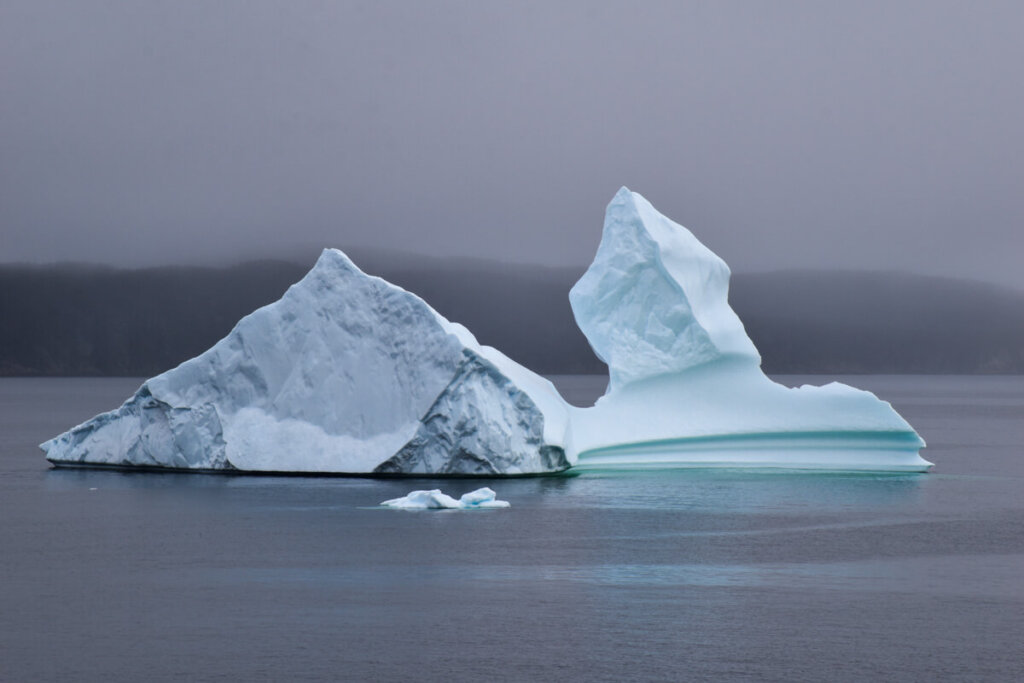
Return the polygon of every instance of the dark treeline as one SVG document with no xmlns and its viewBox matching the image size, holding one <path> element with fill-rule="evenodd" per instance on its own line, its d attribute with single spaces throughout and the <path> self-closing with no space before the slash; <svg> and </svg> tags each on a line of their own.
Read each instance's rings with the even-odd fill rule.
<svg viewBox="0 0 1024 683">
<path fill-rule="evenodd" d="M 978 282 L 887 272 L 790 272 L 734 276 L 730 300 L 762 354 L 765 369 L 770 372 L 819 373 L 1024 373 L 1024 293 Z"/>
<path fill-rule="evenodd" d="M 821 272 L 734 275 L 730 300 L 762 354 L 766 371 L 780 373 L 1024 373 L 1024 294 L 979 283 L 892 273 Z M 86 266 L 0 266 L 0 375 L 154 375 L 200 353 L 226 334 L 240 317 L 277 298 L 306 272 L 308 266 L 282 261 L 261 261 L 225 268 L 175 267 L 127 270 Z M 566 294 L 583 270 L 514 266 L 471 261 L 401 262 L 384 258 L 379 263 L 363 262 L 365 269 L 419 294 L 445 316 L 468 326 L 482 343 L 494 345 L 518 361 L 541 373 L 604 373 L 573 320 Z"/>
</svg>

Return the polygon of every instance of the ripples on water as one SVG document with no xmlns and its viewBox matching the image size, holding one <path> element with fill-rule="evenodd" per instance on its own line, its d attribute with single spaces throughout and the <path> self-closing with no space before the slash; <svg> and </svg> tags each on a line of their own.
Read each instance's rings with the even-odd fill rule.
<svg viewBox="0 0 1024 683">
<path fill-rule="evenodd" d="M 849 382 L 875 391 L 905 415 L 930 444 L 924 455 L 938 465 L 929 475 L 813 474 L 711 470 L 601 474 L 513 480 L 389 480 L 221 476 L 48 469 L 35 444 L 121 401 L 139 385 L 139 379 L 0 379 L 0 680 L 304 680 L 465 680 L 484 677 L 500 680 L 1020 680 L 1024 666 L 1024 377 L 856 377 Z M 512 503 L 511 510 L 408 512 L 376 509 L 375 504 L 417 488 L 441 488 L 455 496 L 486 484 Z M 556 382 L 574 403 L 590 402 L 604 387 L 596 377 L 560 377 Z M 821 379 L 786 377 L 791 385 Z"/>
</svg>

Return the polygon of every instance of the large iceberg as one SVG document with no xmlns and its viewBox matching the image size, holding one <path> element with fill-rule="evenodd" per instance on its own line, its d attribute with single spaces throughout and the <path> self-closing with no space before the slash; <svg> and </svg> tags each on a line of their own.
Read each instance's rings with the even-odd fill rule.
<svg viewBox="0 0 1024 683">
<path fill-rule="evenodd" d="M 564 449 L 568 408 L 551 383 L 477 341 L 465 327 L 448 321 L 415 295 L 358 269 L 342 252 L 328 248 L 308 274 L 277 301 L 243 318 L 228 335 L 205 353 L 145 382 L 119 409 L 98 416 L 41 445 L 51 462 L 61 465 L 137 466 L 197 470 L 402 474 L 511 475 L 560 471 L 570 467 Z"/>
<path fill-rule="evenodd" d="M 313 269 L 279 300 L 243 318 L 229 335 L 203 354 L 149 380 L 118 409 L 96 417 L 41 445 L 50 461 L 61 466 L 128 466 L 195 470 L 400 475 L 513 475 L 557 472 L 571 468 L 632 468 L 699 466 L 770 467 L 857 470 L 924 471 L 931 466 L 917 454 L 924 442 L 889 405 L 867 392 L 839 384 L 791 389 L 773 382 L 760 371 L 760 356 L 728 302 L 729 267 L 685 229 L 657 212 L 643 197 L 622 187 L 609 205 L 596 259 L 569 294 L 573 313 L 596 353 L 609 366 L 609 391 L 590 408 L 569 407 L 550 383 L 490 347 L 480 345 L 467 329 L 442 317 L 416 295 L 361 271 L 339 250 L 326 249 Z"/>
<path fill-rule="evenodd" d="M 861 470 L 926 471 L 931 465 L 917 454 L 925 444 L 907 422 L 875 395 L 834 382 L 822 387 L 787 388 L 768 379 L 760 369 L 760 356 L 727 300 L 730 272 L 725 262 L 699 242 L 689 231 L 662 215 L 642 196 L 622 187 L 607 208 L 602 239 L 594 261 L 569 294 L 575 319 L 596 353 L 609 367 L 609 390 L 593 407 L 573 410 L 568 450 L 578 468 L 621 468 L 698 466 L 739 466 Z"/>
</svg>

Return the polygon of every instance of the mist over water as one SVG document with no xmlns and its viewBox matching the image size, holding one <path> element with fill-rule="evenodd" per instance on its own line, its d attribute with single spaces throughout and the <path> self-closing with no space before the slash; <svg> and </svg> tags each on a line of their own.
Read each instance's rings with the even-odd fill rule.
<svg viewBox="0 0 1024 683">
<path fill-rule="evenodd" d="M 1024 378 L 860 376 L 846 379 L 892 402 L 930 444 L 923 455 L 938 464 L 931 475 L 897 475 L 689 470 L 498 480 L 396 480 L 219 476 L 49 469 L 34 444 L 124 400 L 141 379 L 0 379 L 0 561 L 5 587 L 0 596 L 0 678 L 18 680 L 314 679 L 387 680 L 467 678 L 590 680 L 1015 680 L 1024 675 L 1024 590 L 1019 571 L 1024 561 L 1024 452 Z M 473 512 L 398 512 L 374 507 L 417 488 L 439 488 L 456 496 L 483 485 L 494 488 L 511 509 Z M 586 404 L 603 392 L 603 377 L 554 377 L 569 401 Z M 784 383 L 822 382 L 822 377 L 786 376 Z"/>
</svg>

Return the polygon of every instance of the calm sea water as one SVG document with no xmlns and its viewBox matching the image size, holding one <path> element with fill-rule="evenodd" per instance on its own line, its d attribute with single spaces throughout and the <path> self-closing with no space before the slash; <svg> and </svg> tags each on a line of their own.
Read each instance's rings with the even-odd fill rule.
<svg viewBox="0 0 1024 683">
<path fill-rule="evenodd" d="M 64 680 L 558 680 L 915 681 L 1022 680 L 1024 670 L 1024 377 L 849 377 L 893 403 L 930 443 L 924 455 L 938 465 L 930 475 L 806 474 L 700 470 L 491 481 L 248 477 L 49 469 L 35 444 L 125 399 L 140 379 L 0 379 L 0 680 Z M 409 512 L 375 509 L 375 504 L 417 488 L 439 487 L 456 496 L 486 483 L 512 504 L 509 510 Z M 570 399 L 582 403 L 602 391 L 602 380 L 588 377 L 556 378 Z"/>
</svg>

